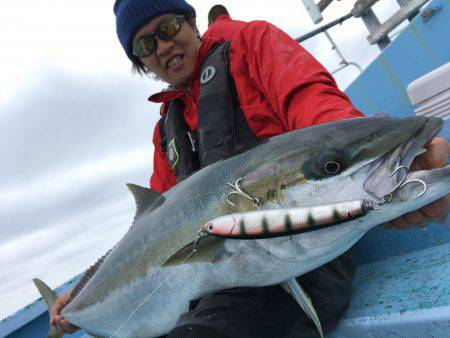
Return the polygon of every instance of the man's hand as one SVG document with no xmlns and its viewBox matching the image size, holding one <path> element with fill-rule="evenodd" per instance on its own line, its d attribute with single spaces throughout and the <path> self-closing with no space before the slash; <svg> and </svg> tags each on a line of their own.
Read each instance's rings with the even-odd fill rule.
<svg viewBox="0 0 450 338">
<path fill-rule="evenodd" d="M 69 303 L 69 299 L 71 295 L 73 290 L 69 290 L 64 293 L 57 298 L 52 312 L 50 322 L 50 326 L 58 325 L 58 331 L 66 333 L 72 333 L 78 330 L 79 328 L 71 324 L 64 319 L 60 314 L 61 310 Z"/>
<path fill-rule="evenodd" d="M 430 222 L 438 220 L 445 216 L 448 212 L 450 208 L 450 194 L 447 195 L 415 211 L 413 211 L 384 224 L 385 227 L 389 227 L 401 229 L 417 226 L 423 226 Z M 414 160 L 411 166 L 412 171 L 419 170 L 425 170 L 443 167 L 447 164 L 448 158 L 450 155 L 450 144 L 445 138 L 439 137 L 435 137 L 424 146 L 428 151 L 421 155 Z"/>
</svg>

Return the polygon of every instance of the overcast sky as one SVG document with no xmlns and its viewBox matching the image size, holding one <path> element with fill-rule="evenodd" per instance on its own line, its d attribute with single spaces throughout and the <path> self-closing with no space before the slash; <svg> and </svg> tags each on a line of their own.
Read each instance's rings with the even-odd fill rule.
<svg viewBox="0 0 450 338">
<path fill-rule="evenodd" d="M 147 186 L 152 168 L 152 132 L 159 115 L 159 107 L 146 101 L 149 95 L 163 88 L 163 83 L 131 75 L 130 65 L 116 37 L 112 0 L 82 0 L 72 1 L 50 0 L 0 1 L 0 159 L 0 318 L 6 317 L 39 297 L 31 280 L 38 276 L 54 288 L 85 270 L 122 237 L 134 216 L 134 202 L 124 183 L 130 182 Z M 272 22 L 295 38 L 315 28 L 300 0 L 222 0 L 234 18 L 244 20 L 262 19 Z M 368 33 L 361 21 L 352 19 L 329 31 L 348 60 L 367 66 L 379 53 L 377 48 L 366 43 Z M 302 44 L 331 71 L 339 66 L 339 60 L 323 34 Z M 325 11 L 323 24 L 348 13 L 355 1 L 343 0 L 332 5 Z M 205 32 L 208 10 L 219 1 L 191 0 L 191 4 L 196 8 L 200 32 Z M 395 0 L 383 0 L 374 7 L 381 20 L 385 20 L 397 6 Z M 343 90 L 359 73 L 350 67 L 335 76 Z"/>
</svg>

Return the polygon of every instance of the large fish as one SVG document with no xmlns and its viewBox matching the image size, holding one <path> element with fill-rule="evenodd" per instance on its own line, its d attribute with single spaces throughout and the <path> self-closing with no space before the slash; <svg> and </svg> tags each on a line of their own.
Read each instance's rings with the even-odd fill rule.
<svg viewBox="0 0 450 338">
<path fill-rule="evenodd" d="M 189 301 L 222 289 L 236 287 L 260 287 L 282 283 L 321 329 L 315 313 L 308 298 L 293 278 L 317 268 L 346 251 L 371 228 L 429 203 L 450 192 L 450 167 L 412 172 L 408 170 L 414 158 L 423 152 L 423 145 L 442 128 L 442 120 L 435 118 L 413 117 L 404 119 L 381 118 L 360 118 L 344 120 L 294 131 L 274 137 L 249 150 L 204 168 L 163 194 L 145 188 L 129 185 L 136 199 L 137 212 L 131 228 L 109 253 L 90 269 L 75 290 L 71 301 L 61 312 L 67 320 L 95 336 L 106 337 L 155 337 L 165 334 L 173 328 L 180 314 L 188 310 Z M 277 237 L 253 239 L 248 235 L 245 240 L 206 236 L 197 241 L 199 230 L 210 221 L 229 214 L 242 215 L 250 211 L 254 220 L 262 219 L 266 230 L 272 227 L 264 213 L 269 209 L 283 209 L 280 214 L 324 206 L 328 208 L 341 202 L 366 201 L 373 207 L 358 216 L 328 227 L 316 227 L 312 215 L 301 228 L 309 227 L 310 232 L 291 234 L 292 224 L 285 224 L 285 231 L 277 225 Z M 36 281 L 51 309 L 55 296 L 42 282 Z M 245 233 L 245 224 L 240 223 L 240 231 Z"/>
</svg>

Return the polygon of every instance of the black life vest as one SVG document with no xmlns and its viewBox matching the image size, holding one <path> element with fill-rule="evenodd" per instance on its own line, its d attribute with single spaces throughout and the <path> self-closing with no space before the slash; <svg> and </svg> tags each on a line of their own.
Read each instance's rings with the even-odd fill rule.
<svg viewBox="0 0 450 338">
<path fill-rule="evenodd" d="M 162 148 L 167 154 L 169 164 L 176 176 L 178 182 L 189 176 L 197 170 L 226 157 L 230 156 L 261 141 L 252 131 L 246 121 L 240 106 L 234 83 L 229 71 L 229 55 L 230 41 L 215 47 L 204 60 L 200 74 L 200 95 L 198 107 L 198 125 L 196 133 L 191 133 L 183 116 L 183 103 L 177 99 L 170 102 L 166 112 L 159 122 L 159 127 Z"/>
</svg>

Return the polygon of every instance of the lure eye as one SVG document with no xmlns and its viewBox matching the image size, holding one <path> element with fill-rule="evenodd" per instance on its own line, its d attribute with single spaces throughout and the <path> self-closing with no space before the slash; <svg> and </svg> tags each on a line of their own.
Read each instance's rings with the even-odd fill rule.
<svg viewBox="0 0 450 338">
<path fill-rule="evenodd" d="M 335 161 L 329 161 L 325 163 L 324 169 L 326 174 L 332 175 L 337 174 L 339 171 L 340 173 L 341 165 L 339 162 Z"/>
<path fill-rule="evenodd" d="M 214 228 L 215 227 L 211 224 L 209 224 L 207 228 L 208 228 L 208 231 L 212 231 Z"/>
</svg>

